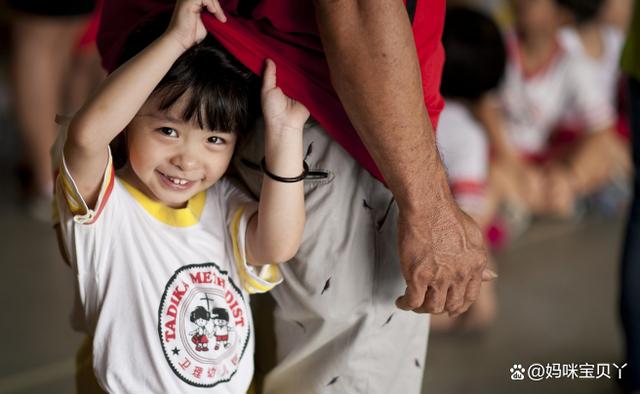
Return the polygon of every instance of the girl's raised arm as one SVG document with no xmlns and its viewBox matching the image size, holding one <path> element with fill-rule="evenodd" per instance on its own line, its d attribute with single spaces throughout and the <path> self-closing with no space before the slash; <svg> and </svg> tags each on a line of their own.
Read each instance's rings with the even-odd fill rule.
<svg viewBox="0 0 640 394">
<path fill-rule="evenodd" d="M 111 140 L 127 126 L 178 57 L 188 48 L 204 39 L 207 33 L 199 15 L 205 8 L 222 22 L 227 21 L 217 0 L 179 0 L 176 5 L 170 24 L 165 33 L 137 55 L 119 68 L 109 76 L 96 93 L 78 112 L 72 119 L 64 149 L 65 161 L 82 197 L 89 206 L 93 206 L 97 199 L 102 176 L 108 161 L 107 147 Z"/>
<path fill-rule="evenodd" d="M 247 232 L 247 249 L 249 262 L 255 265 L 285 262 L 294 256 L 299 247 L 304 229 L 305 215 L 303 181 L 285 183 L 265 175 L 262 184 L 258 212 L 250 221 Z M 295 178 L 303 172 L 303 126 L 310 113 L 304 105 L 286 96 L 276 85 L 276 66 L 271 60 L 267 60 L 262 90 L 262 106 L 265 123 L 265 155 L 264 166 L 266 171 L 282 178 Z"/>
</svg>

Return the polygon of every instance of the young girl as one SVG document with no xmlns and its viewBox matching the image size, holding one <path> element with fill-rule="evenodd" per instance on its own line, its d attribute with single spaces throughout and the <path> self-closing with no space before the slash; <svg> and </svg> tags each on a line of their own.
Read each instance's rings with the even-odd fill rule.
<svg viewBox="0 0 640 394">
<path fill-rule="evenodd" d="M 98 382 L 107 392 L 156 393 L 202 392 L 200 388 L 209 386 L 216 393 L 246 393 L 253 374 L 253 333 L 247 293 L 267 291 L 281 281 L 278 268 L 267 263 L 285 262 L 295 254 L 302 235 L 304 220 L 302 128 L 309 114 L 303 105 L 286 97 L 276 86 L 275 64 L 267 60 L 261 95 L 262 108 L 266 129 L 264 179 L 258 208 L 224 176 L 238 139 L 250 127 L 251 75 L 223 51 L 200 43 L 207 34 L 199 16 L 204 7 L 223 23 L 225 18 L 216 0 L 180 0 L 165 33 L 110 76 L 94 97 L 76 114 L 69 125 L 56 191 L 63 240 L 77 278 L 77 287 L 86 329 L 93 339 L 93 363 Z M 108 142 L 123 132 L 128 153 L 125 165 L 115 173 Z M 209 346 L 219 341 L 212 322 L 226 315 L 228 324 L 223 346 Z"/>
</svg>

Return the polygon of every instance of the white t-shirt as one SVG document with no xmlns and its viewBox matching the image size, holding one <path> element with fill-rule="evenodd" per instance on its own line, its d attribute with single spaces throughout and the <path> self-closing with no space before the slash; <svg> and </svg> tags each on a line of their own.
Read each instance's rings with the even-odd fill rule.
<svg viewBox="0 0 640 394">
<path fill-rule="evenodd" d="M 446 105 L 440 116 L 436 135 L 438 148 L 443 160 L 448 175 L 450 187 L 457 202 L 464 211 L 470 214 L 476 213 L 480 214 L 484 212 L 485 206 L 485 190 L 486 186 L 489 160 L 487 138 L 483 129 L 466 107 L 456 100 L 446 99 Z"/>
<path fill-rule="evenodd" d="M 560 45 L 555 54 L 546 65 L 533 75 L 525 75 L 520 64 L 516 40 L 512 38 L 507 40 L 509 47 L 509 58 L 503 83 L 500 90 L 500 96 L 504 114 L 507 136 L 517 149 L 526 154 L 541 153 L 545 148 L 549 136 L 564 115 L 570 111 L 576 111 L 588 131 L 599 131 L 613 124 L 613 111 L 606 94 L 602 92 L 596 80 L 595 72 L 584 59 L 563 49 Z"/>
<path fill-rule="evenodd" d="M 96 208 L 90 210 L 82 199 L 63 161 L 56 186 L 56 198 L 63 238 L 75 275 L 87 331 L 93 338 L 93 365 L 98 382 L 106 391 L 118 393 L 202 393 L 205 386 L 210 393 L 246 393 L 252 378 L 254 341 L 248 292 L 268 291 L 282 280 L 276 266 L 266 266 L 257 271 L 247 265 L 244 244 L 247 223 L 257 206 L 227 179 L 223 178 L 208 190 L 193 197 L 184 209 L 172 209 L 152 200 L 114 175 L 110 158 L 104 177 Z"/>
<path fill-rule="evenodd" d="M 620 75 L 619 68 L 620 57 L 624 40 L 624 34 L 617 28 L 610 26 L 602 26 L 600 30 L 604 48 L 602 55 L 599 59 L 595 59 L 587 54 L 579 35 L 574 28 L 564 28 L 559 31 L 559 39 L 560 43 L 564 49 L 571 53 L 582 57 L 584 62 L 588 63 L 595 73 L 595 80 L 601 92 L 605 94 L 608 101 L 613 106 L 615 106 L 618 80 Z M 581 128 L 581 123 L 577 114 L 570 114 L 564 117 L 562 123 L 570 127 Z"/>
</svg>

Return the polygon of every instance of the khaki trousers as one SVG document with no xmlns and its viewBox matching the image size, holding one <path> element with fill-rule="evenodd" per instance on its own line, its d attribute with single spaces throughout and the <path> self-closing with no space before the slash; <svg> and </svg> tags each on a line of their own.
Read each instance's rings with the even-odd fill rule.
<svg viewBox="0 0 640 394">
<path fill-rule="evenodd" d="M 405 285 L 399 266 L 397 250 L 397 227 L 398 209 L 391 193 L 352 158 L 315 123 L 309 122 L 305 128 L 304 147 L 311 172 L 305 183 L 305 200 L 307 219 L 302 244 L 296 258 L 281 266 L 284 282 L 271 292 L 275 304 L 272 315 L 262 295 L 253 302 L 257 335 L 257 370 L 267 369 L 261 391 L 268 394 L 330 393 L 404 394 L 419 393 L 424 370 L 429 325 L 428 316 L 399 310 L 394 306 L 395 299 L 404 293 Z M 262 177 L 259 164 L 263 154 L 263 129 L 259 126 L 257 131 L 239 150 L 234 163 L 235 168 L 252 193 L 259 195 Z M 275 344 L 269 333 L 275 334 Z"/>
</svg>

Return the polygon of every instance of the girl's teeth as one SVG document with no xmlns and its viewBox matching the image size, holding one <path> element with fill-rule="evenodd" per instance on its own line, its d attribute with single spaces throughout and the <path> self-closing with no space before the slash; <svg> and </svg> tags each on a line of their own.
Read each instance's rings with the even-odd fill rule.
<svg viewBox="0 0 640 394">
<path fill-rule="evenodd" d="M 177 185 L 185 185 L 187 182 L 187 180 L 177 178 L 169 177 L 170 176 L 166 177 L 173 183 Z"/>
</svg>

